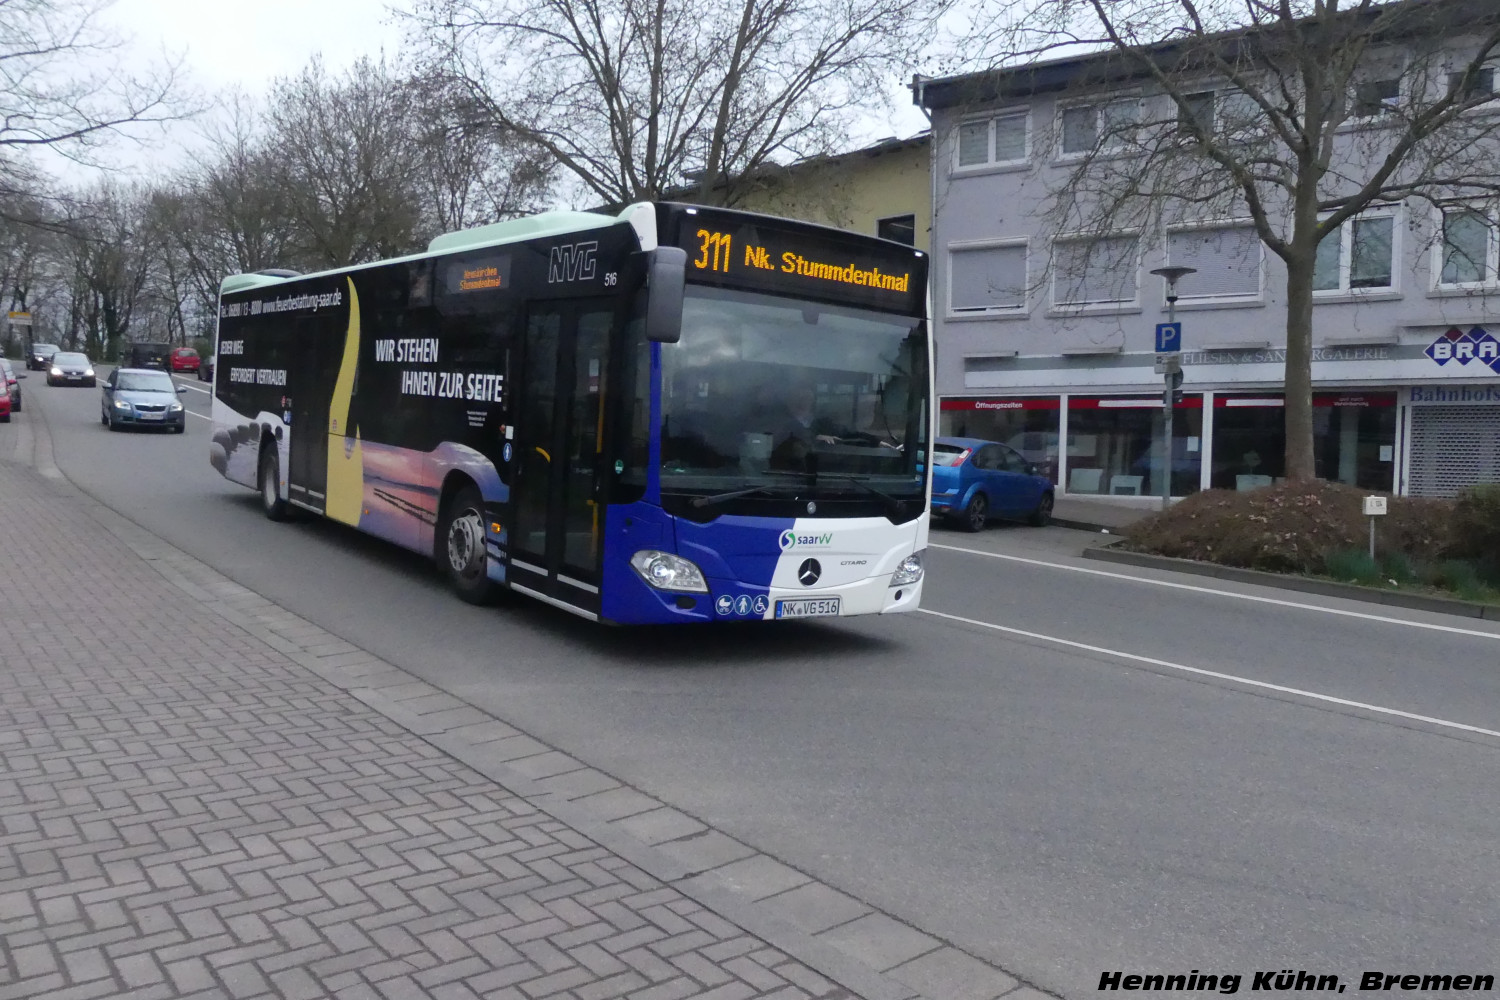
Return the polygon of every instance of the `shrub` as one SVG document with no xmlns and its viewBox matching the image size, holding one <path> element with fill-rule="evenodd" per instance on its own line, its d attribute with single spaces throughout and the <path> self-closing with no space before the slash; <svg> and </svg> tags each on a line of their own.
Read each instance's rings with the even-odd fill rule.
<svg viewBox="0 0 1500 1000">
<path fill-rule="evenodd" d="M 1478 484 L 1462 491 L 1454 504 L 1450 525 L 1449 553 L 1454 556 L 1493 566 L 1500 562 L 1500 484 Z"/>
<path fill-rule="evenodd" d="M 1481 589 L 1483 585 L 1475 566 L 1466 560 L 1449 559 L 1436 564 L 1430 571 L 1428 579 L 1435 586 L 1456 591 Z"/>
</svg>

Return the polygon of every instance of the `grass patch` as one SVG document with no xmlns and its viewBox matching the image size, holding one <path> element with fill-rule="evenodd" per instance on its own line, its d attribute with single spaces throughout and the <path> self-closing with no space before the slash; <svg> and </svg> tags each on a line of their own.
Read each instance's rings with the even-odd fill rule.
<svg viewBox="0 0 1500 1000">
<path fill-rule="evenodd" d="M 1329 554 L 1324 560 L 1324 570 L 1327 575 L 1337 580 L 1369 586 L 1381 586 L 1386 578 L 1381 565 L 1364 550 L 1339 550 Z"/>
</svg>

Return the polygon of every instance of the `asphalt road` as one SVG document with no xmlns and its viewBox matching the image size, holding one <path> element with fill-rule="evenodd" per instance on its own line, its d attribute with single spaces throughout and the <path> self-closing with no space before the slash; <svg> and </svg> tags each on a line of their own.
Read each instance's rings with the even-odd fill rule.
<svg viewBox="0 0 1500 1000">
<path fill-rule="evenodd" d="M 269 523 L 250 492 L 221 480 L 208 464 L 208 397 L 189 379 L 187 434 L 108 433 L 98 422 L 98 390 L 50 388 L 36 375 L 26 385 L 29 420 L 45 415 L 61 471 L 100 500 L 245 585 L 460 697 L 773 855 L 1051 991 L 1071 998 L 1095 992 L 1102 970 L 1240 972 L 1297 967 L 1355 982 L 1365 969 L 1495 973 L 1500 914 L 1496 763 L 1500 761 L 1500 626 L 1087 562 L 1076 557 L 1088 537 L 1062 529 L 995 528 L 979 537 L 935 529 L 924 613 L 842 623 L 635 630 L 596 628 L 528 600 L 482 610 L 459 603 L 420 559 L 326 522 Z"/>
</svg>

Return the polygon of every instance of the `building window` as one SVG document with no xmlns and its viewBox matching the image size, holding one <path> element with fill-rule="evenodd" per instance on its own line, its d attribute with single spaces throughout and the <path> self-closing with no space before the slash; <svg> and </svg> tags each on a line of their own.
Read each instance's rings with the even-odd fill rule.
<svg viewBox="0 0 1500 1000">
<path fill-rule="evenodd" d="M 1009 244 L 954 248 L 950 250 L 950 313 L 1024 312 L 1027 304 L 1027 244 L 1023 241 Z"/>
<path fill-rule="evenodd" d="M 1170 463 L 1162 463 L 1162 401 L 1159 394 L 1151 397 L 1109 398 L 1069 397 L 1066 492 L 1073 494 L 1134 495 L 1161 495 L 1164 474 L 1169 470 L 1171 495 L 1184 496 L 1199 491 L 1201 474 L 1202 396 L 1187 394 L 1174 410 L 1172 454 Z"/>
<path fill-rule="evenodd" d="M 1478 98 L 1490 98 L 1496 95 L 1495 83 L 1496 71 L 1494 66 L 1482 66 L 1466 83 L 1464 71 L 1449 73 L 1447 77 L 1447 88 L 1450 93 L 1454 93 L 1459 100 L 1466 101 Z"/>
<path fill-rule="evenodd" d="M 877 237 L 898 242 L 911 246 L 915 246 L 915 216 L 911 214 L 881 219 L 877 221 Z"/>
<path fill-rule="evenodd" d="M 946 399 L 941 402 L 940 427 L 943 435 L 976 438 L 1005 443 L 1057 485 L 1060 430 L 1060 397 L 969 400 Z"/>
<path fill-rule="evenodd" d="M 1355 84 L 1351 112 L 1351 116 L 1357 118 L 1373 118 L 1393 112 L 1399 108 L 1401 101 L 1399 77 L 1386 79 L 1368 80 Z"/>
<path fill-rule="evenodd" d="M 1314 268 L 1313 287 L 1315 292 L 1336 293 L 1363 290 L 1388 290 L 1394 288 L 1394 261 L 1396 253 L 1395 210 L 1384 209 L 1377 212 L 1366 213 L 1346 221 L 1337 232 L 1328 234 L 1318 246 Z"/>
<path fill-rule="evenodd" d="M 958 125 L 956 151 L 958 169 L 1025 163 L 1028 158 L 1028 134 L 1029 112 L 1020 111 L 996 116 L 982 120 L 966 122 Z"/>
<path fill-rule="evenodd" d="M 1255 98 L 1238 89 L 1230 89 L 1219 92 L 1216 113 L 1216 124 L 1221 132 L 1232 135 L 1241 135 L 1262 131 L 1266 125 L 1265 112 Z"/>
<path fill-rule="evenodd" d="M 1183 95 L 1183 102 L 1177 105 L 1177 128 L 1179 133 L 1188 136 L 1201 135 L 1212 135 L 1215 129 L 1216 94 L 1213 90 Z"/>
<path fill-rule="evenodd" d="M 1213 228 L 1177 231 L 1168 234 L 1168 260 L 1171 265 L 1193 267 L 1197 271 L 1178 280 L 1177 289 L 1180 300 L 1239 299 L 1256 298 L 1261 296 L 1262 244 L 1253 226 L 1245 224 Z"/>
<path fill-rule="evenodd" d="M 1395 393 L 1315 393 L 1313 401 L 1315 475 L 1321 479 L 1345 483 L 1365 489 L 1389 490 L 1393 487 L 1396 402 Z M 1243 491 L 1278 482 L 1284 475 L 1285 437 L 1284 399 L 1280 394 L 1220 395 L 1215 398 L 1211 483 L 1213 488 Z"/>
<path fill-rule="evenodd" d="M 1130 98 L 1099 104 L 1081 105 L 1064 108 L 1061 112 L 1061 153 L 1065 156 L 1085 155 L 1098 149 L 1104 151 L 1118 149 L 1129 141 L 1140 120 L 1140 104 L 1138 99 Z"/>
<path fill-rule="evenodd" d="M 1484 212 L 1472 207 L 1460 206 L 1443 209 L 1438 286 L 1476 286 L 1495 283 L 1500 266 L 1500 233 L 1495 222 Z"/>
<path fill-rule="evenodd" d="M 1137 295 L 1139 262 L 1139 240 L 1133 236 L 1119 236 L 1088 240 L 1060 241 L 1054 244 L 1052 299 L 1054 306 L 1065 308 L 1082 308 L 1092 306 L 1115 306 L 1135 304 Z"/>
</svg>

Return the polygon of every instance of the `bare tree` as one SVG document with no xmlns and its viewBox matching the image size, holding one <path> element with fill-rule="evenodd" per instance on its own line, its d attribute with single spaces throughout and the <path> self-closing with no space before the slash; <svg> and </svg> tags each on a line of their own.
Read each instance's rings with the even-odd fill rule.
<svg viewBox="0 0 1500 1000">
<path fill-rule="evenodd" d="M 131 71 L 120 58 L 122 44 L 100 20 L 110 0 L 0 0 L 0 156 L 32 147 L 50 146 L 69 156 L 85 159 L 102 139 L 129 126 L 175 120 L 183 111 L 173 106 L 173 92 L 178 86 L 176 65 L 169 64 L 141 72 Z"/>
<path fill-rule="evenodd" d="M 1285 475 L 1296 480 L 1314 479 L 1312 391 L 1312 317 L 1319 244 L 1370 206 L 1416 199 L 1438 205 L 1499 191 L 1500 116 L 1478 110 L 1496 100 L 1493 60 L 1500 45 L 1500 4 L 1486 0 L 995 0 L 982 27 L 1005 62 L 1020 67 L 1046 56 L 1085 54 L 1070 90 L 1096 99 L 1058 127 L 1091 137 L 1092 147 L 1055 185 L 1045 215 L 1054 234 L 1089 234 L 1094 253 L 1112 252 L 1106 234 L 1132 230 L 1159 240 L 1166 225 L 1198 219 L 1249 218 L 1260 241 L 1284 263 L 1286 272 Z M 1144 98 L 1112 104 L 1098 96 L 1143 84 Z"/>
<path fill-rule="evenodd" d="M 200 163 L 171 178 L 153 192 L 150 217 L 163 245 L 162 253 L 179 255 L 198 323 L 213 320 L 220 281 L 227 275 L 298 264 L 296 243 L 309 244 L 311 237 L 298 238 L 282 168 L 258 129 L 258 110 L 244 97 L 231 94 L 224 119 L 207 126 L 207 151 Z"/>
<path fill-rule="evenodd" d="M 424 165 L 416 91 L 408 81 L 392 73 L 385 63 L 362 58 L 340 79 L 331 79 L 316 59 L 297 76 L 276 82 L 266 113 L 266 149 L 278 167 L 301 258 L 311 266 L 337 267 L 413 252 L 423 241 L 419 188 Z"/>
<path fill-rule="evenodd" d="M 421 27 L 433 65 L 463 86 L 495 125 L 545 148 L 596 199 L 615 206 L 655 197 L 695 180 L 705 200 L 734 201 L 738 179 L 764 163 L 832 151 L 845 141 L 853 118 L 878 100 L 888 79 L 900 72 L 934 20 L 952 0 L 417 0 L 412 16 Z"/>
<path fill-rule="evenodd" d="M 153 274 L 156 261 L 146 234 L 146 212 L 150 196 L 144 190 L 101 184 L 83 196 L 90 210 L 70 222 L 63 252 L 72 272 L 69 284 L 72 293 L 70 334 L 82 340 L 85 353 L 97 358 L 116 357 L 121 344 L 127 340 Z"/>
</svg>

